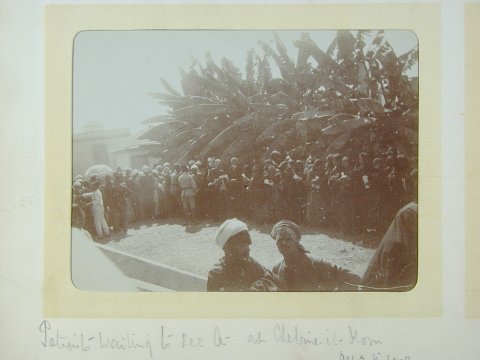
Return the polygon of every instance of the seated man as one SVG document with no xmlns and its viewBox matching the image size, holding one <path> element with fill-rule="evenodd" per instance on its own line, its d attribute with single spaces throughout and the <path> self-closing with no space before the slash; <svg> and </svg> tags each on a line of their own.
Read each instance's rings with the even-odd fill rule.
<svg viewBox="0 0 480 360">
<path fill-rule="evenodd" d="M 418 256 L 417 251 L 418 242 L 417 237 L 418 213 L 418 206 L 416 202 L 411 202 L 398 211 L 395 217 L 389 227 L 376 251 L 362 279 L 362 284 L 374 290 L 401 291 L 407 291 L 411 289 L 415 286 L 417 279 Z"/>
<path fill-rule="evenodd" d="M 284 259 L 273 268 L 273 273 L 279 276 L 285 283 L 287 291 L 325 291 L 348 290 L 356 290 L 360 280 L 358 276 L 345 269 L 343 269 L 311 255 L 308 252 L 300 243 L 301 234 L 298 225 L 288 220 L 282 220 L 273 226 L 271 236 L 276 242 L 279 252 L 283 255 Z"/>
<path fill-rule="evenodd" d="M 251 240 L 246 224 L 236 219 L 228 219 L 219 228 L 215 236 L 215 243 L 226 253 L 208 274 L 207 291 L 278 291 L 282 284 L 282 281 L 270 271 L 249 256 Z"/>
</svg>

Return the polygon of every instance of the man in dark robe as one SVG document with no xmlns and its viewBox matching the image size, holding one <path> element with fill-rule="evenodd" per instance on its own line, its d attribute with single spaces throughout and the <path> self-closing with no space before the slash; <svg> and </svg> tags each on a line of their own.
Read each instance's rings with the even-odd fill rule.
<svg viewBox="0 0 480 360">
<path fill-rule="evenodd" d="M 362 284 L 375 290 L 400 291 L 407 291 L 411 289 L 415 286 L 417 279 L 417 267 L 418 263 L 417 252 L 417 242 L 418 206 L 416 202 L 411 202 L 399 210 L 389 227 L 375 253 L 362 279 Z"/>
<path fill-rule="evenodd" d="M 328 262 L 308 254 L 308 252 L 300 243 L 301 234 L 298 225 L 288 220 L 280 220 L 272 229 L 271 236 L 276 242 L 279 252 L 283 255 L 284 259 L 273 268 L 273 273 L 281 278 L 285 283 L 287 291 L 323 291 L 356 290 L 361 278 L 348 270 L 338 267 Z"/>
<path fill-rule="evenodd" d="M 127 214 L 126 212 L 127 208 L 127 204 L 126 200 L 129 194 L 129 190 L 126 184 L 122 179 L 121 175 L 115 174 L 114 177 L 114 185 L 112 194 L 111 209 L 114 231 L 123 235 L 127 235 Z"/>
<path fill-rule="evenodd" d="M 236 219 L 228 219 L 219 228 L 215 236 L 215 243 L 225 252 L 225 256 L 219 259 L 218 263 L 214 265 L 213 269 L 209 271 L 207 286 L 207 291 L 276 291 L 280 289 L 282 285 L 282 281 L 269 270 L 265 268 L 261 265 L 249 255 L 249 247 L 251 243 L 251 239 L 246 224 Z"/>
</svg>

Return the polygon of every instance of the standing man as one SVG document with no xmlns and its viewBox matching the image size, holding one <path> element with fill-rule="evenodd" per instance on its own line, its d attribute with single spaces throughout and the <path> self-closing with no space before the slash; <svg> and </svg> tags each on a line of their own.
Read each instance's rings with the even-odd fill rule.
<svg viewBox="0 0 480 360">
<path fill-rule="evenodd" d="M 195 202 L 196 184 L 193 176 L 188 173 L 188 169 L 187 165 L 182 165 L 181 169 L 181 173 L 178 179 L 178 184 L 181 191 L 181 197 L 183 205 L 185 216 L 186 225 L 193 223 L 195 210 Z"/>
<path fill-rule="evenodd" d="M 85 194 L 82 196 L 91 196 L 92 202 L 92 213 L 95 227 L 97 235 L 97 240 L 107 240 L 110 235 L 109 228 L 105 219 L 104 206 L 103 197 L 100 188 L 100 182 L 97 180 L 91 184 L 93 192 L 89 194 Z"/>
<path fill-rule="evenodd" d="M 127 198 L 129 194 L 129 190 L 126 184 L 122 179 L 121 175 L 116 173 L 114 176 L 114 184 L 112 196 L 111 206 L 113 222 L 114 231 L 121 234 L 126 237 L 128 228 L 127 223 Z"/>
<path fill-rule="evenodd" d="M 172 204 L 172 212 L 175 216 L 179 216 L 180 210 L 181 192 L 179 186 L 178 179 L 181 174 L 181 166 L 179 163 L 175 163 L 174 166 L 174 170 L 171 174 L 171 180 L 170 189 L 172 197 L 171 196 Z"/>
<path fill-rule="evenodd" d="M 208 274 L 207 291 L 278 291 L 283 285 L 281 279 L 265 268 L 252 258 L 249 255 L 251 240 L 246 224 L 234 218 L 226 220 L 218 229 L 215 236 L 215 243 L 223 250 L 225 254 Z"/>
<path fill-rule="evenodd" d="M 280 220 L 272 229 L 271 235 L 284 259 L 273 268 L 273 273 L 281 278 L 285 283 L 287 291 L 325 291 L 348 290 L 355 290 L 355 285 L 360 283 L 360 277 L 347 270 L 336 266 L 328 262 L 308 254 L 308 252 L 300 243 L 301 234 L 299 226 L 289 220 Z"/>
<path fill-rule="evenodd" d="M 208 197 L 207 195 L 208 203 L 207 201 L 208 216 L 218 221 L 220 210 L 219 206 L 220 198 L 220 187 L 219 178 L 221 175 L 219 165 L 221 163 L 212 158 L 208 159 L 209 168 L 207 174 L 207 189 Z"/>
</svg>

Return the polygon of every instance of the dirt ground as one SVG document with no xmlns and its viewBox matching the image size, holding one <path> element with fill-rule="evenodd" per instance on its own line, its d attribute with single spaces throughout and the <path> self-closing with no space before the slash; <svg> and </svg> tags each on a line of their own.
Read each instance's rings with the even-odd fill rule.
<svg viewBox="0 0 480 360">
<path fill-rule="evenodd" d="M 106 244 L 107 246 L 199 275 L 206 278 L 209 270 L 223 254 L 222 250 L 215 245 L 213 238 L 220 223 L 211 223 L 203 222 L 188 227 L 181 225 L 182 219 L 172 219 L 145 223 L 129 229 L 126 237 L 115 239 Z M 360 276 L 364 273 L 375 250 L 362 246 L 363 241 L 356 239 L 343 240 L 331 234 L 327 234 L 319 229 L 303 228 L 301 242 L 310 253 L 339 266 L 349 269 Z M 249 224 L 250 233 L 252 238 L 251 256 L 266 267 L 271 269 L 282 258 L 269 234 L 271 226 L 257 226 Z"/>
</svg>

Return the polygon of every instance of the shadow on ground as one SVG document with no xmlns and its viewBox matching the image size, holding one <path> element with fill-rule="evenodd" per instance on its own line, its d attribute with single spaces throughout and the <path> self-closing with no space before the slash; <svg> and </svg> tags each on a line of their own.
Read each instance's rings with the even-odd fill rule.
<svg viewBox="0 0 480 360">
<path fill-rule="evenodd" d="M 345 234 L 332 227 L 324 226 L 313 227 L 313 226 L 303 225 L 301 228 L 302 235 L 318 235 L 327 236 L 332 239 L 346 241 L 356 245 L 362 246 L 368 248 L 376 248 L 381 240 L 382 235 L 374 231 L 358 234 Z M 149 228 L 153 226 L 172 225 L 180 225 L 185 226 L 185 232 L 189 234 L 195 234 L 206 228 L 219 227 L 223 221 L 219 221 L 211 219 L 204 219 L 197 221 L 192 224 L 186 225 L 184 219 L 176 217 L 176 218 L 155 219 L 138 222 L 130 227 L 135 230 L 139 230 L 143 228 Z M 251 219 L 239 218 L 239 219 L 249 224 L 249 229 L 254 230 L 261 234 L 270 235 L 274 223 L 260 224 L 253 223 Z M 108 240 L 97 240 L 97 242 L 104 244 L 111 240 L 120 241 L 130 235 L 114 235 Z"/>
</svg>

